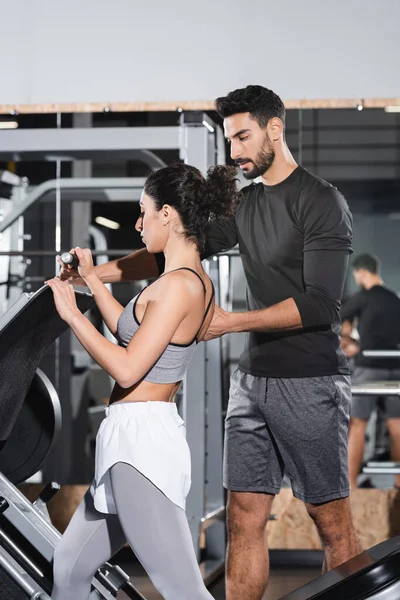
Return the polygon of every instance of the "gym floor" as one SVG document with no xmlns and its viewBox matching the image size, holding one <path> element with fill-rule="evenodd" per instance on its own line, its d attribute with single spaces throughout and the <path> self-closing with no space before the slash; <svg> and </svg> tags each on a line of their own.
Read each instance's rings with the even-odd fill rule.
<svg viewBox="0 0 400 600">
<path fill-rule="evenodd" d="M 262 600 L 279 600 L 283 596 L 316 578 L 321 574 L 321 570 L 315 567 L 303 567 L 299 568 L 291 567 L 273 567 L 271 571 L 270 583 L 267 591 Z M 139 564 L 135 563 L 118 560 L 118 564 L 130 575 L 133 585 L 145 596 L 146 600 L 162 600 L 162 596 L 156 591 L 143 570 Z M 215 600 L 225 600 L 225 589 L 223 577 L 222 577 L 210 587 L 210 591 Z M 128 596 L 121 592 L 119 596 L 119 600 L 128 600 Z"/>
</svg>

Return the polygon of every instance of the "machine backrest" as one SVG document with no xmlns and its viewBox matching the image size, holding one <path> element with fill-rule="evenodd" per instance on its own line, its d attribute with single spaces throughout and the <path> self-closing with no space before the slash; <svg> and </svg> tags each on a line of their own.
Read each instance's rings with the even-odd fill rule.
<svg viewBox="0 0 400 600">
<path fill-rule="evenodd" d="M 45 352 L 58 337 L 68 329 L 68 325 L 59 317 L 55 307 L 52 290 L 48 286 L 44 286 L 32 295 L 23 294 L 18 302 L 0 318 L 0 441 L 5 441 L 10 434 L 40 362 Z M 74 290 L 79 309 L 85 313 L 93 304 L 93 298 L 91 294 Z"/>
</svg>

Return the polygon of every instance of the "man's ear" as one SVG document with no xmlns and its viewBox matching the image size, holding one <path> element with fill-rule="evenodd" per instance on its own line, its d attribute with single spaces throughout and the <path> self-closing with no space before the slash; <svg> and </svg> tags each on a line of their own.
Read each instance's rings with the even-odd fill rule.
<svg viewBox="0 0 400 600">
<path fill-rule="evenodd" d="M 273 117 L 273 118 L 269 120 L 267 127 L 267 132 L 270 139 L 273 143 L 280 140 L 283 134 L 283 124 L 280 118 L 278 117 Z"/>
</svg>

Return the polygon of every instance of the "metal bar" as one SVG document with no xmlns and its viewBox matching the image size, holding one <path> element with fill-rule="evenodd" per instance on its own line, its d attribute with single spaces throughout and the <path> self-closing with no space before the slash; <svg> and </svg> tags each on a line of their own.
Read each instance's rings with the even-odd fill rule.
<svg viewBox="0 0 400 600">
<path fill-rule="evenodd" d="M 349 159 L 349 161 L 323 160 L 318 161 L 318 166 L 329 167 L 333 166 L 338 167 L 380 167 L 385 166 L 389 167 L 393 167 L 397 166 L 397 160 L 386 160 L 374 161 L 370 160 L 360 161 L 354 161 Z"/>
<path fill-rule="evenodd" d="M 226 507 L 222 506 L 221 507 L 211 512 L 210 512 L 203 517 L 202 517 L 200 521 L 201 523 L 201 530 L 204 531 L 209 527 L 218 521 L 223 521 L 225 516 L 225 508 Z"/>
<path fill-rule="evenodd" d="M 381 462 L 373 461 L 368 461 L 366 466 L 368 467 L 377 468 L 383 467 L 388 468 L 400 468 L 400 462 L 390 461 L 379 461 Z"/>
<path fill-rule="evenodd" d="M 30 560 L 0 528 L 0 537 L 2 540 L 2 546 L 8 546 L 8 550 L 18 556 L 20 560 L 24 562 L 30 569 L 36 573 L 40 578 L 44 578 L 44 573 L 37 568 L 35 564 Z"/>
<path fill-rule="evenodd" d="M 322 143 L 318 146 L 320 150 L 340 150 L 344 149 L 359 150 L 395 150 L 397 147 L 397 142 L 394 141 L 383 144 L 383 143 L 378 144 L 372 143 L 367 144 L 365 143 L 355 143 L 350 145 L 349 143 Z M 307 144 L 303 144 L 303 150 L 314 150 L 314 145 L 312 142 Z M 286 137 L 295 136 L 297 132 L 294 130 L 286 130 Z M 307 130 L 312 132 L 312 127 Z M 303 128 L 303 131 L 306 131 L 306 128 Z"/>
<path fill-rule="evenodd" d="M 107 405 L 104 405 L 100 406 L 92 406 L 88 408 L 88 413 L 91 414 L 99 414 L 104 413 L 105 409 L 106 409 Z"/>
<path fill-rule="evenodd" d="M 108 189 L 135 188 L 143 188 L 145 182 L 145 178 L 77 178 L 65 179 L 62 178 L 58 180 L 50 180 L 36 187 L 33 192 L 29 194 L 24 202 L 19 203 L 15 210 L 4 219 L 0 224 L 0 233 L 7 229 L 11 225 L 31 206 L 46 194 L 56 190 L 58 185 L 61 190 L 78 190 L 83 189 L 88 190 L 97 190 L 101 189 L 105 191 Z"/>
<path fill-rule="evenodd" d="M 221 506 L 215 510 L 210 512 L 203 517 L 202 516 L 201 522 L 204 523 L 212 519 L 223 519 L 225 515 L 225 506 Z"/>
<path fill-rule="evenodd" d="M 303 116 L 302 109 L 299 109 L 298 112 L 298 155 L 297 159 L 299 164 L 303 164 L 303 148 L 304 150 L 303 141 Z"/>
<path fill-rule="evenodd" d="M 370 357 L 378 358 L 395 357 L 400 357 L 400 350 L 366 350 L 362 351 L 363 356 Z"/>
<path fill-rule="evenodd" d="M 182 416 L 186 424 L 186 434 L 191 453 L 192 475 L 192 482 L 187 501 L 186 510 L 194 547 L 198 561 L 200 560 L 200 549 L 201 519 L 205 512 L 205 467 L 206 447 L 205 418 L 206 420 L 205 401 L 205 344 L 198 344 L 192 360 L 184 377 L 182 405 Z"/>
<path fill-rule="evenodd" d="M 51 600 L 50 598 L 34 580 L 28 575 L 15 566 L 13 562 L 6 556 L 4 550 L 0 549 L 0 566 L 21 589 L 23 591 L 27 594 L 29 598 L 37 600 Z"/>
<path fill-rule="evenodd" d="M 36 510 L 32 505 L 12 483 L 0 472 L 0 493 L 8 502 L 9 506 L 2 516 L 10 523 L 28 540 L 35 539 L 35 546 L 37 550 L 46 560 L 52 561 L 54 549 L 62 535 L 46 519 L 43 514 Z"/>
<path fill-rule="evenodd" d="M 55 250 L 29 250 L 23 251 L 11 250 L 9 251 L 0 251 L 0 256 L 33 256 L 37 257 L 46 256 L 54 256 L 60 253 Z M 131 248 L 129 249 L 107 249 L 106 254 L 109 256 L 124 256 L 133 252 L 144 248 Z M 104 250 L 91 250 L 92 255 L 95 256 L 99 255 L 100 256 L 104 255 Z M 222 253 L 217 256 L 227 256 L 227 253 Z"/>
<path fill-rule="evenodd" d="M 149 149 L 150 150 L 161 150 L 178 149 L 179 145 L 178 127 L 97 127 L 93 128 L 69 128 L 57 129 L 53 128 L 35 129 L 20 129 L 11 131 L 1 130 L 0 135 L 1 148 L 0 156 L 14 154 L 40 153 L 69 155 L 68 153 L 105 151 L 109 152 L 116 151 Z"/>
<path fill-rule="evenodd" d="M 0 251 L 0 256 L 34 256 L 38 257 L 51 256 L 55 256 L 60 253 L 55 250 L 28 250 L 26 251 Z M 130 248 L 132 249 L 111 250 L 107 250 L 107 255 L 112 256 L 124 256 L 135 251 L 140 249 Z M 91 252 L 93 256 L 100 256 L 104 255 L 104 250 L 92 250 Z"/>
<path fill-rule="evenodd" d="M 364 131 L 367 129 L 369 131 L 393 131 L 393 125 L 374 125 L 370 124 L 366 126 L 364 125 L 336 125 L 321 125 L 318 127 L 321 132 L 327 132 L 338 131 L 338 130 L 347 132 Z M 287 128 L 286 132 L 288 135 L 297 133 L 297 127 Z M 303 132 L 308 132 L 313 131 L 313 126 L 309 125 L 305 125 L 303 128 Z"/>
<path fill-rule="evenodd" d="M 363 395 L 400 395 L 400 386 L 398 383 L 393 385 L 389 385 L 385 386 L 384 383 L 374 385 L 356 385 L 351 387 L 352 394 Z"/>
<path fill-rule="evenodd" d="M 210 384 L 210 363 L 214 356 L 219 340 L 213 340 L 209 344 L 198 347 L 184 379 L 182 402 L 184 419 L 186 421 L 187 437 L 192 456 L 192 486 L 187 499 L 187 514 L 197 558 L 201 559 L 200 537 L 202 532 L 202 520 L 206 514 L 220 508 L 224 501 L 222 483 L 222 433 L 221 410 L 221 390 L 215 378 L 213 382 L 217 389 L 213 390 Z M 216 164 L 216 146 L 215 133 L 217 126 L 205 115 L 201 113 L 181 114 L 180 121 L 180 157 L 185 163 L 195 165 L 204 175 L 209 167 Z M 219 558 L 208 562 L 207 568 L 202 561 L 201 566 L 204 579 L 211 577 L 224 565 L 225 551 L 225 534 L 223 522 L 216 522 L 207 531 L 206 547 L 205 551 L 208 557 Z"/>
<path fill-rule="evenodd" d="M 40 250 L 18 251 L 11 250 L 9 251 L 0 251 L 0 256 L 52 256 L 60 253 L 55 250 Z M 114 256 L 125 255 L 133 252 L 137 250 L 144 249 L 142 248 L 131 248 L 129 249 L 107 249 L 106 254 Z M 100 250 L 92 250 L 92 255 L 95 256 L 104 254 L 104 251 Z M 227 253 L 220 253 L 217 257 L 223 256 L 227 256 Z M 240 256 L 238 254 L 233 256 Z"/>
<path fill-rule="evenodd" d="M 374 468 L 370 467 L 364 467 L 362 470 L 363 473 L 368 474 L 373 474 L 380 475 L 378 474 L 387 475 L 395 475 L 400 474 L 400 467 L 394 468 L 383 467 L 379 468 L 375 467 Z"/>
</svg>

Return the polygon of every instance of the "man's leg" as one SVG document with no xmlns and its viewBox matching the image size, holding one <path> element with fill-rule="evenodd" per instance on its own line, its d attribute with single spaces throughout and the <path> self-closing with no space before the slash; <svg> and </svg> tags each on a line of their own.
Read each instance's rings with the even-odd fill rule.
<svg viewBox="0 0 400 600">
<path fill-rule="evenodd" d="M 265 421 L 264 408 L 267 401 L 267 380 L 236 371 L 231 377 L 230 395 L 225 427 L 224 470 L 224 487 L 229 490 L 227 513 L 228 543 L 226 577 L 226 600 L 261 600 L 268 581 L 268 556 L 266 527 L 274 495 L 279 493 L 282 480 L 283 464 Z"/>
<path fill-rule="evenodd" d="M 306 504 L 307 512 L 313 520 L 317 528 L 323 546 L 325 559 L 324 562 L 323 572 L 331 570 L 357 555 L 363 552 L 362 546 L 354 529 L 352 518 L 349 498 L 344 498 L 317 505 Z"/>
<path fill-rule="evenodd" d="M 268 396 L 270 401 L 266 405 L 266 418 L 290 478 L 294 495 L 305 503 L 310 514 L 316 523 L 326 555 L 326 570 L 362 552 L 353 527 L 348 497 L 349 493 L 347 445 L 351 393 L 350 378 L 342 375 L 303 378 L 279 379 L 268 379 Z"/>
<path fill-rule="evenodd" d="M 357 418 L 351 418 L 349 431 L 348 446 L 348 457 L 349 479 L 351 489 L 357 489 L 357 479 L 363 460 L 364 454 L 366 429 L 368 424 L 368 420 Z M 399 446 L 400 444 L 400 438 L 399 440 Z"/>
<path fill-rule="evenodd" d="M 391 442 L 391 457 L 393 461 L 400 463 L 400 418 L 387 418 L 387 425 Z M 396 475 L 394 484 L 396 488 L 400 489 L 400 475 Z M 398 398 L 395 399 L 399 402 Z"/>
<path fill-rule="evenodd" d="M 269 574 L 269 562 L 266 527 L 271 510 L 274 495 L 242 492 L 229 492 L 227 510 L 228 548 L 227 548 L 226 585 L 226 600 L 261 600 L 267 586 Z"/>
</svg>

